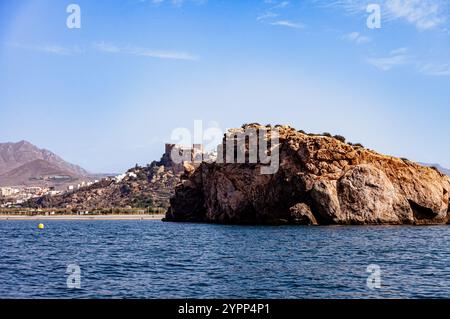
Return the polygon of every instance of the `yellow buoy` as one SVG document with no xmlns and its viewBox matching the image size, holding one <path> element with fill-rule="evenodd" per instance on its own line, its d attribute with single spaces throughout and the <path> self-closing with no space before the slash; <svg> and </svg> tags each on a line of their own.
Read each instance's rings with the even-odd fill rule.
<svg viewBox="0 0 450 319">
<path fill-rule="evenodd" d="M 38 229 L 44 229 L 45 225 L 44 227 L 44 224 L 40 223 L 38 226 Z"/>
</svg>

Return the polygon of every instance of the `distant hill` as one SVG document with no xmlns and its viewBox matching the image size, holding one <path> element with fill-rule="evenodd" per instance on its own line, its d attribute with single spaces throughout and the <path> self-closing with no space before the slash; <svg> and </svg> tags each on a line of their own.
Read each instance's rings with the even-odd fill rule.
<svg viewBox="0 0 450 319">
<path fill-rule="evenodd" d="M 444 174 L 447 174 L 445 175 L 450 176 L 450 169 L 445 168 L 441 166 L 438 164 L 421 163 L 419 163 L 425 166 L 432 167 L 434 167 Z"/>
<path fill-rule="evenodd" d="M 41 184 L 51 186 L 54 184 L 59 184 L 72 181 L 89 176 L 88 172 L 79 166 L 66 162 L 60 157 L 48 150 L 41 149 L 26 141 L 21 141 L 17 143 L 0 143 L 0 186 L 25 186 Z"/>
</svg>

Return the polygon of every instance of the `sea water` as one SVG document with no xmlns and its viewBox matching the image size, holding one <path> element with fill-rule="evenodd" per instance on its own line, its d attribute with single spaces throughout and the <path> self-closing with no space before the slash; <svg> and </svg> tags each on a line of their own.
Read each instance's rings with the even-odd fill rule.
<svg viewBox="0 0 450 319">
<path fill-rule="evenodd" d="M 450 226 L 428 226 L 424 227 L 402 226 L 358 226 L 324 227 L 282 226 L 277 227 L 235 226 L 200 224 L 166 223 L 159 221 L 45 221 L 45 230 L 38 230 L 36 221 L 0 221 L 0 298 L 450 298 Z M 79 285 L 71 285 L 74 276 L 78 276 Z M 72 272 L 78 267 L 79 273 Z M 372 280 L 376 274 L 378 281 Z"/>
</svg>

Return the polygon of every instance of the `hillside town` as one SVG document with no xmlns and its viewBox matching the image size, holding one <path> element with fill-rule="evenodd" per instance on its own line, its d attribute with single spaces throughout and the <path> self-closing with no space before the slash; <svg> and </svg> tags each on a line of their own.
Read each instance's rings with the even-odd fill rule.
<svg viewBox="0 0 450 319">
<path fill-rule="evenodd" d="M 81 181 L 77 184 L 71 184 L 61 188 L 38 186 L 16 186 L 0 187 L 0 208 L 12 208 L 47 209 L 60 208 L 75 211 L 86 211 L 92 209 L 117 208 L 143 208 L 166 209 L 169 204 L 169 199 L 173 194 L 175 187 L 180 182 L 180 176 L 187 170 L 191 170 L 203 161 L 209 161 L 214 159 L 216 153 L 208 153 L 203 150 L 203 145 L 195 144 L 187 148 L 174 144 L 166 144 L 164 153 L 159 161 L 155 161 L 143 167 L 137 165 L 124 173 L 85 181 Z M 182 161 L 173 161 L 173 154 L 179 155 Z"/>
<path fill-rule="evenodd" d="M 72 192 L 92 185 L 99 182 L 98 180 L 87 182 L 82 182 L 76 185 L 70 185 L 64 190 L 58 190 L 53 187 L 25 186 L 18 186 L 0 187 L 0 208 L 13 208 L 22 207 L 25 203 L 31 199 L 40 197 L 45 196 L 53 196 L 60 195 L 67 192 Z"/>
<path fill-rule="evenodd" d="M 11 207 L 16 207 L 22 204 L 28 200 L 32 198 L 38 197 L 46 195 L 55 195 L 60 192 L 50 189 L 52 188 L 34 187 L 29 187 L 17 186 L 13 187 L 0 187 L 0 208 Z"/>
</svg>

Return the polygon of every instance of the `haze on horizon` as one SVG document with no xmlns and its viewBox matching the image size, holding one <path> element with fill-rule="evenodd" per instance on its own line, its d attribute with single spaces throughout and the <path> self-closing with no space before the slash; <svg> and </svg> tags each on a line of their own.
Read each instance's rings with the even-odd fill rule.
<svg viewBox="0 0 450 319">
<path fill-rule="evenodd" d="M 194 130 L 194 120 L 202 120 L 205 127 L 214 126 L 224 129 L 252 122 L 290 125 L 308 132 L 338 134 L 382 153 L 411 159 L 418 162 L 437 163 L 450 169 L 450 104 L 450 2 L 442 0 L 382 0 L 382 29 L 369 29 L 366 25 L 368 1 L 348 0 L 331 2 L 319 0 L 299 1 L 260 0 L 256 1 L 119 0 L 112 3 L 86 1 L 17 0 L 0 3 L 0 143 L 26 140 L 92 172 L 122 172 L 137 163 L 145 164 L 159 158 L 174 129 L 180 127 Z M 67 29 L 68 3 L 77 3 L 81 9 L 81 29 Z"/>
</svg>

